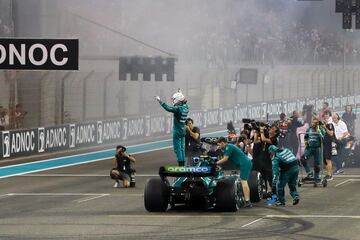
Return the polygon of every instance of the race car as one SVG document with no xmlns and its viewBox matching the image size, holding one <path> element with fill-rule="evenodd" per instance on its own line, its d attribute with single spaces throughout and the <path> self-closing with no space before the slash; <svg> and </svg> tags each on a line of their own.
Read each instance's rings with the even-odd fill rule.
<svg viewBox="0 0 360 240">
<path fill-rule="evenodd" d="M 146 210 L 150 212 L 162 212 L 167 210 L 169 205 L 173 208 L 178 205 L 182 205 L 205 209 L 215 209 L 221 211 L 236 211 L 244 205 L 244 199 L 238 171 L 233 166 L 225 165 L 223 169 L 213 164 L 220 158 L 219 154 L 222 154 L 218 150 L 210 149 L 207 155 L 194 157 L 192 166 L 164 166 L 159 168 L 159 178 L 152 178 L 148 179 L 145 185 L 144 196 L 144 202 Z M 253 171 L 248 182 L 250 188 L 251 198 L 251 202 L 259 202 L 264 192 L 264 182 L 259 172 Z M 201 140 L 213 146 L 216 144 L 218 138 L 206 138 Z M 170 181 L 169 177 L 175 177 L 174 181 Z"/>
</svg>

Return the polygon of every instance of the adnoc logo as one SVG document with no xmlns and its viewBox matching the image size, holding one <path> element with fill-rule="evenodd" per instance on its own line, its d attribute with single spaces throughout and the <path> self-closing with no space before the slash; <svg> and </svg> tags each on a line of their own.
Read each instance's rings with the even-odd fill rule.
<svg viewBox="0 0 360 240">
<path fill-rule="evenodd" d="M 178 173 L 211 173 L 212 168 L 208 166 L 196 167 L 192 167 L 174 166 L 166 166 L 165 169 L 165 171 L 169 172 Z"/>
</svg>

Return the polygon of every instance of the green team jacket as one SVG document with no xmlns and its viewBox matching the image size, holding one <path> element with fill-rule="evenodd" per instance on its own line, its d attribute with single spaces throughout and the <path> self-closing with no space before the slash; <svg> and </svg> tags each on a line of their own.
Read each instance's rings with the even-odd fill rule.
<svg viewBox="0 0 360 240">
<path fill-rule="evenodd" d="M 293 164 L 298 161 L 297 160 L 295 156 L 291 151 L 290 149 L 286 148 L 285 148 L 281 151 L 276 153 L 274 157 L 272 159 L 272 167 L 273 175 L 275 176 L 279 176 L 279 169 L 284 168 L 282 167 L 289 164 Z"/>
<path fill-rule="evenodd" d="M 185 122 L 187 118 L 189 111 L 188 105 L 185 103 L 172 106 L 169 105 L 164 102 L 160 102 L 160 104 L 166 111 L 174 113 L 173 124 L 173 135 L 180 136 L 185 136 L 186 134 L 185 126 Z"/>
<path fill-rule="evenodd" d="M 325 129 L 321 128 L 318 126 L 315 128 L 311 126 L 311 127 L 308 128 L 304 137 L 306 147 L 320 147 L 321 140 L 324 138 L 326 132 Z"/>
</svg>

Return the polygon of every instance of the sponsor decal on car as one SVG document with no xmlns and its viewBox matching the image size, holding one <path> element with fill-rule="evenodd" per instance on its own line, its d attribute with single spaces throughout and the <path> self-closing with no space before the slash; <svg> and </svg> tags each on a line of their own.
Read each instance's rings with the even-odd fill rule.
<svg viewBox="0 0 360 240">
<path fill-rule="evenodd" d="M 193 167 L 177 166 L 165 166 L 165 170 L 166 172 L 179 173 L 211 173 L 212 169 L 210 166 Z"/>
</svg>

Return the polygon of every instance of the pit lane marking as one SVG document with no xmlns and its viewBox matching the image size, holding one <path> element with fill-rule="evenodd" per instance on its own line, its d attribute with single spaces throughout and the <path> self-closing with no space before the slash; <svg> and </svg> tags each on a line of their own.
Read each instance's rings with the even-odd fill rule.
<svg viewBox="0 0 360 240">
<path fill-rule="evenodd" d="M 74 202 L 81 203 L 89 201 L 100 198 L 105 196 L 109 196 L 111 194 L 103 194 L 96 196 L 89 198 L 88 198 L 81 200 L 77 200 Z"/>
<path fill-rule="evenodd" d="M 283 218 L 287 219 L 296 218 L 345 218 L 356 219 L 360 219 L 360 216 L 356 215 L 267 215 L 263 218 Z"/>
<path fill-rule="evenodd" d="M 336 187 L 349 183 L 353 182 L 360 181 L 360 179 L 349 179 L 347 180 L 346 180 L 335 185 L 335 187 Z"/>
<path fill-rule="evenodd" d="M 87 196 L 104 195 L 109 195 L 111 194 L 101 193 L 9 193 L 4 195 L 15 196 Z"/>
<path fill-rule="evenodd" d="M 251 225 L 260 221 L 264 219 L 266 217 L 263 217 L 259 218 L 253 221 L 242 226 L 241 227 L 243 228 Z"/>
<path fill-rule="evenodd" d="M 152 213 L 146 214 L 135 214 L 133 215 L 129 214 L 107 215 L 110 217 L 122 217 L 129 218 L 133 217 L 142 218 L 159 218 L 160 215 L 161 217 L 162 218 L 250 218 L 255 216 L 253 215 L 239 215 L 235 214 L 231 215 L 201 215 L 183 214 L 167 215 L 165 214 L 170 214 L 172 213 L 168 213 L 164 212 L 165 213 L 153 214 Z M 261 215 L 260 214 L 259 218 L 253 221 L 242 226 L 243 227 L 245 227 L 260 221 L 264 219 L 279 218 L 291 219 L 302 218 L 343 218 L 356 219 L 360 219 L 360 215 L 266 215 L 261 217 Z"/>
</svg>

